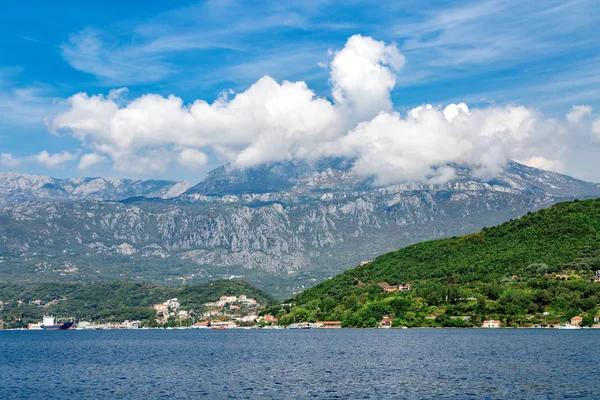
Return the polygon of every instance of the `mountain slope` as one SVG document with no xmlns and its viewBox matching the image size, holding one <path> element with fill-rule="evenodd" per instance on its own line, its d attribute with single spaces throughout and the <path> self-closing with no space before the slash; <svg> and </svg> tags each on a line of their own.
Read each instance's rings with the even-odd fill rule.
<svg viewBox="0 0 600 400">
<path fill-rule="evenodd" d="M 192 186 L 186 182 L 179 182 L 160 180 L 147 180 L 104 178 L 85 178 L 57 179 L 46 176 L 14 173 L 0 173 L 0 207 L 16 203 L 28 201 L 69 201 L 92 200 L 119 200 L 136 196 L 169 198 L 178 196 Z"/>
<path fill-rule="evenodd" d="M 357 177 L 352 171 L 352 163 L 341 160 L 323 160 L 315 165 L 282 163 L 250 169 L 242 173 L 221 168 L 210 174 L 198 185 L 180 196 L 170 200 L 134 198 L 121 202 L 60 202 L 15 204 L 0 210 L 0 279 L 16 281 L 91 281 L 116 279 L 131 279 L 167 283 L 197 282 L 237 275 L 280 296 L 285 297 L 385 252 L 425 240 L 469 233 L 573 197 L 600 196 L 598 185 L 512 163 L 492 182 L 476 177 L 467 166 L 456 166 L 457 178 L 443 185 L 410 183 L 374 188 L 368 179 Z"/>
<path fill-rule="evenodd" d="M 480 232 L 458 237 L 423 242 L 382 255 L 369 263 L 350 270 L 299 295 L 298 302 L 305 302 L 320 296 L 325 292 L 340 295 L 353 288 L 358 280 L 366 284 L 370 284 L 385 281 L 389 283 L 401 283 L 425 279 L 496 282 L 508 275 L 525 275 L 537 271 L 542 265 L 549 271 L 580 269 L 594 271 L 600 268 L 600 199 L 558 204 L 492 228 L 485 228 Z"/>
<path fill-rule="evenodd" d="M 591 325 L 595 316 L 600 312 L 600 283 L 594 283 L 594 272 L 600 269 L 600 199 L 563 203 L 474 234 L 419 243 L 378 257 L 372 262 L 347 271 L 304 292 L 292 300 L 296 307 L 283 316 L 284 320 L 343 319 L 348 326 L 373 326 L 385 315 L 393 315 L 396 325 L 423 326 L 466 326 L 477 325 L 487 318 L 499 319 L 506 325 L 530 326 L 534 323 L 562 323 L 577 315 L 584 315 L 584 324 Z M 412 282 L 410 291 L 385 293 L 380 286 L 404 284 Z"/>
</svg>

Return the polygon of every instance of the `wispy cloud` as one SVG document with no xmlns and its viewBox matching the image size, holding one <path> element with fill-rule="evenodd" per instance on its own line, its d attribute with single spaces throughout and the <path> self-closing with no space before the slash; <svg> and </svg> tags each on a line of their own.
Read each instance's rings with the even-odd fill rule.
<svg viewBox="0 0 600 400">
<path fill-rule="evenodd" d="M 174 74 L 187 75 L 207 67 L 206 58 L 197 63 L 182 62 L 182 58 L 208 51 L 220 52 L 220 56 L 233 58 L 232 62 L 239 65 L 252 64 L 255 57 L 260 57 L 263 50 L 273 50 L 279 43 L 268 37 L 269 33 L 308 29 L 312 26 L 306 18 L 295 11 L 267 4 L 257 7 L 251 7 L 233 2 L 210 2 L 166 12 L 116 35 L 108 30 L 88 29 L 72 34 L 67 42 L 61 45 L 61 52 L 66 61 L 74 68 L 95 75 L 104 85 L 113 85 L 157 82 Z M 256 40 L 259 35 L 262 40 Z"/>
<path fill-rule="evenodd" d="M 398 82 L 402 87 L 429 81 L 473 75 L 506 69 L 535 61 L 542 61 L 560 54 L 571 53 L 597 47 L 600 43 L 600 37 L 594 34 L 600 11 L 598 3 L 592 0 L 573 0 L 568 2 L 553 0 L 541 2 L 526 2 L 510 0 L 488 0 L 463 4 L 449 8 L 423 12 L 410 23 L 397 25 L 389 31 L 401 44 L 400 48 L 408 57 L 407 74 Z"/>
</svg>

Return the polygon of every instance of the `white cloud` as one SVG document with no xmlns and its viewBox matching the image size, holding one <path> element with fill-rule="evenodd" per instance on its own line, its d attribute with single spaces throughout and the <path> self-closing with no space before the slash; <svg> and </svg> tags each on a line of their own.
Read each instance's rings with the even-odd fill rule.
<svg viewBox="0 0 600 400">
<path fill-rule="evenodd" d="M 94 153 L 90 153 L 82 156 L 79 163 L 78 168 L 84 170 L 89 168 L 93 166 L 104 162 L 107 161 L 107 157 Z"/>
<path fill-rule="evenodd" d="M 590 116 L 592 112 L 592 108 L 588 105 L 577 105 L 572 107 L 568 114 L 567 113 L 566 118 L 570 123 L 575 124 L 580 123 L 586 117 Z"/>
<path fill-rule="evenodd" d="M 164 171 L 173 161 L 190 168 L 206 164 L 206 152 L 211 152 L 240 169 L 267 162 L 297 159 L 315 159 L 322 156 L 343 156 L 356 158 L 356 172 L 362 175 L 373 175 L 381 185 L 408 180 L 441 183 L 452 178 L 454 171 L 448 164 L 467 163 L 474 166 L 479 177 L 490 177 L 498 173 L 509 159 L 526 160 L 529 164 L 555 170 L 563 170 L 569 141 L 572 136 L 589 137 L 590 126 L 581 119 L 592 112 L 588 106 L 575 106 L 565 120 L 547 119 L 539 111 L 520 106 L 493 107 L 469 109 L 465 103 L 451 104 L 444 107 L 425 105 L 414 108 L 403 116 L 393 110 L 390 94 L 396 80 L 396 72 L 404 63 L 404 58 L 395 47 L 365 36 L 351 36 L 342 50 L 333 53 L 331 65 L 332 101 L 319 97 L 303 82 L 278 82 L 265 75 L 245 91 L 234 95 L 225 91 L 212 105 L 202 99 L 186 105 L 180 97 L 146 94 L 127 103 L 121 98 L 122 89 L 112 92 L 107 96 L 79 93 L 68 99 L 69 109 L 55 117 L 50 126 L 52 132 L 69 134 L 78 139 L 96 155 L 111 158 L 115 170 L 146 174 Z"/>
<path fill-rule="evenodd" d="M 12 168 L 17 167 L 20 165 L 21 161 L 20 159 L 13 157 L 13 155 L 9 153 L 1 153 L 0 156 L 0 165 L 4 167 L 8 167 Z"/>
<path fill-rule="evenodd" d="M 541 169 L 560 173 L 564 172 L 565 167 L 563 162 L 558 160 L 551 160 L 538 156 L 529 158 L 520 162 L 524 164 L 532 167 Z"/>
<path fill-rule="evenodd" d="M 180 165 L 190 169 L 196 169 L 204 166 L 208 163 L 208 158 L 206 154 L 198 150 L 194 149 L 183 149 L 179 154 L 177 161 Z"/>
<path fill-rule="evenodd" d="M 354 35 L 348 39 L 344 48 L 336 53 L 331 65 L 331 79 L 333 87 L 333 98 L 336 104 L 347 107 L 351 110 L 350 119 L 357 121 L 362 121 L 370 119 L 382 111 L 390 111 L 392 107 L 390 93 L 395 84 L 396 76 L 387 66 L 391 67 L 394 71 L 398 71 L 405 64 L 405 59 L 395 45 L 387 45 L 383 42 L 359 35 Z"/>
<path fill-rule="evenodd" d="M 62 166 L 65 163 L 74 160 L 78 157 L 76 155 L 65 151 L 65 152 L 51 154 L 44 150 L 38 154 L 30 157 L 33 160 L 49 168 L 54 168 Z"/>
<path fill-rule="evenodd" d="M 591 130 L 591 133 L 593 140 L 598 141 L 600 141 L 600 119 L 598 119 L 593 122 Z"/>
</svg>

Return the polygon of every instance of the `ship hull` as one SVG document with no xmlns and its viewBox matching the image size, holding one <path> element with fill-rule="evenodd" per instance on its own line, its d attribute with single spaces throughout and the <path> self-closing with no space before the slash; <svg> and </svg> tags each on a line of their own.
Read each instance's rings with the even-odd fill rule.
<svg viewBox="0 0 600 400">
<path fill-rule="evenodd" d="M 52 331 L 61 330 L 70 330 L 75 322 L 70 321 L 62 324 L 50 325 L 47 326 L 43 325 L 40 327 L 44 330 Z"/>
</svg>

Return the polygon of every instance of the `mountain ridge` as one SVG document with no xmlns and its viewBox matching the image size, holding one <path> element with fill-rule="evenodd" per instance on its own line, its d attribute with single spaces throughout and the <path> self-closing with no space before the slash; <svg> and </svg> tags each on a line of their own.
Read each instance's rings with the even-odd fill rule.
<svg viewBox="0 0 600 400">
<path fill-rule="evenodd" d="M 246 170 L 241 186 L 236 184 L 238 176 L 218 178 L 225 183 L 213 184 L 205 177 L 204 194 L 186 192 L 171 199 L 132 197 L 117 201 L 33 202 L 13 204 L 0 209 L 0 279 L 25 282 L 53 280 L 64 281 L 100 281 L 114 279 L 128 279 L 170 284 L 193 283 L 236 275 L 283 298 L 385 252 L 425 240 L 470 233 L 567 199 L 600 196 L 598 185 L 510 162 L 505 171 L 490 181 L 474 176 L 470 168 L 457 168 L 457 179 L 442 185 L 408 183 L 376 188 L 352 174 L 349 164 L 336 169 L 325 163 L 320 170 L 308 167 L 275 166 L 279 180 L 271 184 L 269 192 L 251 193 L 247 181 L 260 186 L 261 176 L 256 181 L 252 175 L 272 166 Z"/>
<path fill-rule="evenodd" d="M 179 182 L 166 180 L 89 177 L 59 179 L 41 175 L 24 174 L 12 172 L 0 172 L 0 206 L 27 201 L 70 201 L 93 200 L 120 200 L 136 196 L 170 198 L 178 196 L 187 190 L 192 185 L 185 181 Z"/>
</svg>

